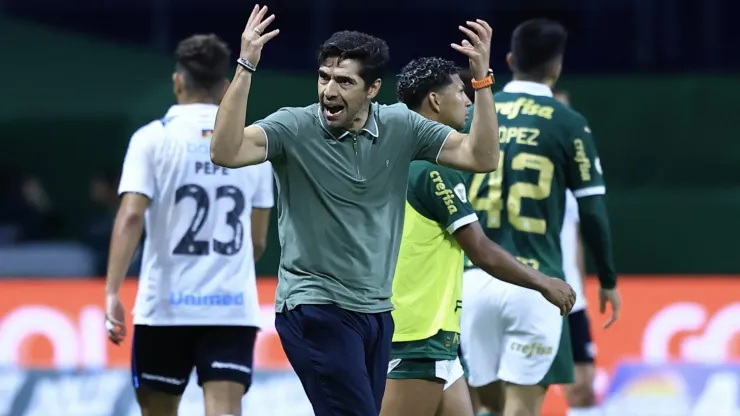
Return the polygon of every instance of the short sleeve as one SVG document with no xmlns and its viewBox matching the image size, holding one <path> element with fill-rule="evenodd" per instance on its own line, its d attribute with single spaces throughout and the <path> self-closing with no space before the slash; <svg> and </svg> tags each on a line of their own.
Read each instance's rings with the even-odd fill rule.
<svg viewBox="0 0 740 416">
<path fill-rule="evenodd" d="M 156 190 L 156 185 L 154 155 L 155 144 L 162 139 L 163 129 L 150 125 L 142 128 L 135 132 L 131 138 L 124 161 L 118 191 L 119 196 L 125 193 L 136 193 L 144 195 L 153 201 Z"/>
<path fill-rule="evenodd" d="M 266 137 L 266 160 L 274 162 L 281 160 L 284 156 L 285 148 L 295 139 L 298 129 L 298 122 L 296 116 L 289 109 L 283 108 L 271 114 L 267 117 L 254 123 L 254 125 L 262 129 Z"/>
<path fill-rule="evenodd" d="M 464 178 L 460 172 L 442 166 L 427 165 L 423 173 L 417 176 L 417 183 L 413 184 L 414 188 L 414 194 L 432 219 L 440 224 L 451 234 L 455 233 L 458 229 L 465 225 L 478 221 L 477 216 L 467 198 L 467 191 Z"/>
<path fill-rule="evenodd" d="M 570 219 L 577 223 L 580 221 L 578 207 L 578 203 L 571 190 L 566 190 L 565 211 L 565 216 Z"/>
<path fill-rule="evenodd" d="M 268 209 L 274 207 L 273 184 L 273 174 L 271 162 L 265 162 L 255 167 L 259 170 L 257 185 L 257 189 L 256 189 L 251 202 L 253 208 Z"/>
<path fill-rule="evenodd" d="M 413 111 L 408 110 L 412 136 L 414 139 L 414 160 L 425 160 L 433 163 L 437 163 L 438 158 L 445 141 L 454 130 L 450 127 L 424 117 Z"/>
<path fill-rule="evenodd" d="M 567 160 L 567 166 L 566 174 L 568 182 L 568 187 L 572 190 L 575 197 L 578 198 L 588 196 L 605 194 L 606 190 L 601 163 L 592 135 L 591 129 L 583 119 L 575 124 L 569 139 L 565 142 L 565 149 Z"/>
</svg>

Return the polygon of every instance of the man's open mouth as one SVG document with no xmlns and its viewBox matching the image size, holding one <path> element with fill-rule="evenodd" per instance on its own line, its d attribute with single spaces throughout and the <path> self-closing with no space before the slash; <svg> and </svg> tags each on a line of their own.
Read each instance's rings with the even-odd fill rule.
<svg viewBox="0 0 740 416">
<path fill-rule="evenodd" d="M 323 104 L 323 113 L 327 120 L 333 121 L 338 119 L 342 114 L 344 110 L 344 106 L 336 104 Z"/>
</svg>

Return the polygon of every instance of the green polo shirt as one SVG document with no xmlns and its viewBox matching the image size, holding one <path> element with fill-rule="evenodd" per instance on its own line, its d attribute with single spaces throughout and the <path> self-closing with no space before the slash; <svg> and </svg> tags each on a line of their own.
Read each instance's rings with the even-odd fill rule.
<svg viewBox="0 0 740 416">
<path fill-rule="evenodd" d="M 277 313 L 304 304 L 335 304 L 344 309 L 367 313 L 391 311 L 392 281 L 402 234 L 409 163 L 417 159 L 435 162 L 446 139 L 453 130 L 439 123 L 424 118 L 401 104 L 387 106 L 373 103 L 366 124 L 360 132 L 332 131 L 326 124 L 318 104 L 300 108 L 284 108 L 255 123 L 265 131 L 267 139 L 267 158 L 272 163 L 277 181 L 278 199 L 278 224 L 281 252 L 276 299 Z"/>
</svg>

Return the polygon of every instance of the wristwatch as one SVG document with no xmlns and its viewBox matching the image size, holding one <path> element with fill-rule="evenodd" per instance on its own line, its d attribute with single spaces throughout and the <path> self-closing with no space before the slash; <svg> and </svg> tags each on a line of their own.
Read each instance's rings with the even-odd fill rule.
<svg viewBox="0 0 740 416">
<path fill-rule="evenodd" d="M 488 68 L 488 75 L 482 79 L 478 80 L 472 79 L 471 82 L 473 89 L 476 90 L 487 88 L 495 84 L 495 80 L 494 78 L 492 69 Z"/>
</svg>

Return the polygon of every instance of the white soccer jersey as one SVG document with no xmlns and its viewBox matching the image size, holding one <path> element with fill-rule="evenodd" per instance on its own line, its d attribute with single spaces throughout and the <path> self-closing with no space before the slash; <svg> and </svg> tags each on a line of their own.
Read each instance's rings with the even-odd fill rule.
<svg viewBox="0 0 740 416">
<path fill-rule="evenodd" d="M 579 222 L 578 203 L 572 192 L 567 189 L 566 194 L 565 214 L 560 236 L 564 272 L 566 281 L 576 292 L 577 298 L 571 313 L 585 309 L 586 305 L 586 301 L 584 293 L 582 278 L 578 265 L 577 248 L 579 241 L 578 235 L 579 231 L 578 226 Z"/>
<path fill-rule="evenodd" d="M 210 140 L 218 107 L 214 105 L 192 104 L 172 106 L 163 119 L 152 122 L 141 128 L 132 136 L 125 159 L 118 194 L 137 193 L 147 196 L 151 201 L 145 215 L 146 235 L 134 315 L 134 324 L 162 326 L 173 325 L 218 325 L 259 326 L 259 314 L 251 233 L 251 208 L 271 208 L 273 204 L 273 173 L 269 163 L 237 169 L 228 169 L 214 165 L 210 160 Z"/>
</svg>

